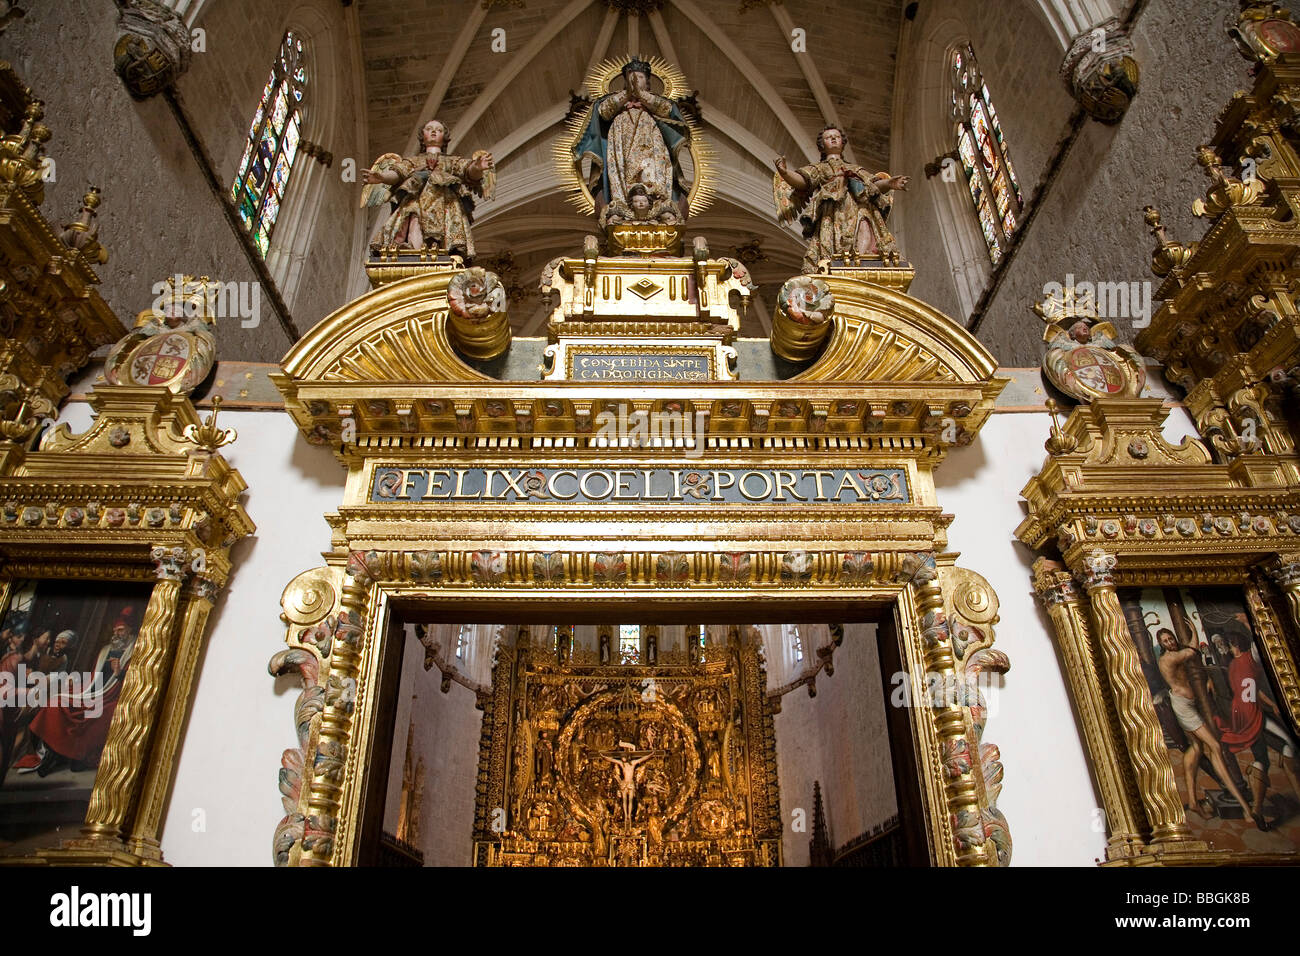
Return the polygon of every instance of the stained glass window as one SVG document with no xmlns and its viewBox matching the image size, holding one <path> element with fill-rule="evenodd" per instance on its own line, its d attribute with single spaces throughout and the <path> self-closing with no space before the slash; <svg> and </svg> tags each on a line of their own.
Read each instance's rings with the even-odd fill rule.
<svg viewBox="0 0 1300 956">
<path fill-rule="evenodd" d="M 968 45 L 953 54 L 952 63 L 950 104 L 961 167 L 990 257 L 994 265 L 1000 262 L 1020 221 L 1024 206 L 1021 188 L 1013 167 L 1008 146 L 987 86 L 982 77 L 972 48 Z"/>
<path fill-rule="evenodd" d="M 302 41 L 289 32 L 285 36 L 249 129 L 245 149 L 231 192 L 241 222 L 250 233 L 261 255 L 265 257 L 298 151 L 301 137 L 301 111 L 307 78 Z"/>
<path fill-rule="evenodd" d="M 796 663 L 802 663 L 804 658 L 803 646 L 801 636 L 797 625 L 790 625 L 790 632 L 793 648 L 794 658 Z"/>
<path fill-rule="evenodd" d="M 455 652 L 455 657 L 459 660 L 464 660 L 472 634 L 473 629 L 473 625 L 464 624 L 459 627 Z"/>
<path fill-rule="evenodd" d="M 620 624 L 619 640 L 620 662 L 624 664 L 639 664 L 641 651 L 640 626 L 633 624 Z"/>
</svg>

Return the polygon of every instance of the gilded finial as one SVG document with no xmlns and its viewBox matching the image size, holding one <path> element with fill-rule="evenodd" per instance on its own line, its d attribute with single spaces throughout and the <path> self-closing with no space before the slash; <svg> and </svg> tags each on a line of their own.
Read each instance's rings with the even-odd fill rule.
<svg viewBox="0 0 1300 956">
<path fill-rule="evenodd" d="M 1052 424 L 1049 437 L 1044 446 L 1050 455 L 1055 456 L 1074 452 L 1078 445 L 1077 439 L 1063 432 L 1058 416 L 1059 406 L 1055 399 L 1049 399 L 1045 402 L 1052 419 Z"/>
<path fill-rule="evenodd" d="M 1166 228 L 1162 223 L 1160 214 L 1157 208 L 1148 204 L 1144 209 L 1144 221 L 1150 228 L 1151 234 L 1157 239 L 1158 245 L 1152 252 L 1151 268 L 1155 275 L 1162 278 L 1185 267 L 1192 257 L 1197 247 L 1196 243 L 1186 245 L 1169 240 Z"/>
<path fill-rule="evenodd" d="M 237 439 L 237 432 L 234 428 L 226 429 L 218 428 L 216 422 L 222 400 L 219 395 L 212 398 L 213 410 L 201 426 L 191 425 L 186 426 L 182 433 L 183 438 L 211 454 L 224 445 L 232 443 Z"/>
<path fill-rule="evenodd" d="M 64 224 L 64 229 L 58 238 L 69 248 L 80 252 L 86 260 L 102 264 L 108 261 L 108 253 L 97 240 L 98 227 L 96 210 L 101 202 L 101 189 L 92 185 L 84 195 L 78 217 L 74 222 Z"/>
<path fill-rule="evenodd" d="M 45 175 L 44 145 L 51 137 L 51 130 L 40 121 L 44 115 L 44 105 L 42 101 L 30 98 L 24 110 L 23 123 L 17 133 L 5 136 L 0 141 L 0 180 L 19 186 L 34 205 L 43 202 Z"/>
<path fill-rule="evenodd" d="M 1197 162 L 1202 166 L 1210 180 L 1205 199 L 1194 199 L 1192 206 L 1193 214 L 1199 218 L 1216 218 L 1232 206 L 1246 206 L 1258 204 L 1265 191 L 1264 183 L 1254 172 L 1254 166 L 1251 160 L 1245 180 L 1232 176 L 1228 167 L 1214 148 L 1203 143 L 1197 150 Z"/>
</svg>

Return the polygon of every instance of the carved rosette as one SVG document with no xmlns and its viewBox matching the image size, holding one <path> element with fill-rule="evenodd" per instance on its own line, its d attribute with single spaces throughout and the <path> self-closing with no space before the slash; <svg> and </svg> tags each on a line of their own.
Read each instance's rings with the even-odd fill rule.
<svg viewBox="0 0 1300 956">
<path fill-rule="evenodd" d="M 1072 95 L 1090 116 L 1106 124 L 1119 123 L 1138 91 L 1140 75 L 1135 48 L 1126 28 L 1118 18 L 1111 18 L 1082 34 L 1074 40 L 1060 68 L 1061 75 Z"/>
<path fill-rule="evenodd" d="M 511 332 L 507 316 L 508 299 L 505 287 L 497 275 L 480 267 L 461 270 L 450 280 L 447 290 L 448 324 L 456 345 L 466 356 L 476 360 L 487 361 L 497 358 L 508 350 L 511 342 Z"/>
<path fill-rule="evenodd" d="M 771 347 L 778 356 L 791 362 L 801 362 L 812 358 L 825 342 L 830 332 L 835 305 L 835 298 L 827 282 L 812 276 L 797 276 L 786 281 L 779 291 L 771 338 Z"/>
</svg>

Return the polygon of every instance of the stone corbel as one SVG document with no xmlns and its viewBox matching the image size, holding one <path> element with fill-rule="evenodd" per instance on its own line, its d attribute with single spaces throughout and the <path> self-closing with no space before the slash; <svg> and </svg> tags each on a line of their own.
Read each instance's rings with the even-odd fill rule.
<svg viewBox="0 0 1300 956">
<path fill-rule="evenodd" d="M 1067 52 L 1059 72 L 1071 94 L 1091 117 L 1103 123 L 1114 124 L 1121 120 L 1139 89 L 1140 71 L 1133 42 L 1128 35 L 1128 28 L 1113 16 L 1076 37 Z"/>
<path fill-rule="evenodd" d="M 177 13 L 156 0 L 126 0 L 120 3 L 119 24 L 120 33 L 114 47 L 113 60 L 114 69 L 133 98 L 146 99 L 172 87 L 178 77 L 188 69 L 191 56 L 191 38 L 189 29 Z"/>
</svg>

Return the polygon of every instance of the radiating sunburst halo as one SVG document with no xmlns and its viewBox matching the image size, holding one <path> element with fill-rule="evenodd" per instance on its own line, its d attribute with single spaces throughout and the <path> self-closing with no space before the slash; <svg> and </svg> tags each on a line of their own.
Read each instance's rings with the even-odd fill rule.
<svg viewBox="0 0 1300 956">
<path fill-rule="evenodd" d="M 612 83 L 622 75 L 623 67 L 635 57 L 632 53 L 607 59 L 592 68 L 583 82 L 593 104 L 567 121 L 565 130 L 553 145 L 553 160 L 568 201 L 586 216 L 595 212 L 595 200 L 582 177 L 579 164 L 574 161 L 573 153 L 590 121 L 591 110 L 600 98 L 613 92 Z M 688 196 L 688 212 L 691 217 L 699 215 L 711 205 L 715 194 L 713 171 L 713 150 L 703 137 L 698 121 L 694 115 L 682 112 L 690 134 L 689 146 L 694 168 L 694 174 Z M 653 74 L 664 84 L 663 97 L 674 100 L 689 93 L 684 74 L 676 66 L 656 55 L 648 58 Z"/>
</svg>

